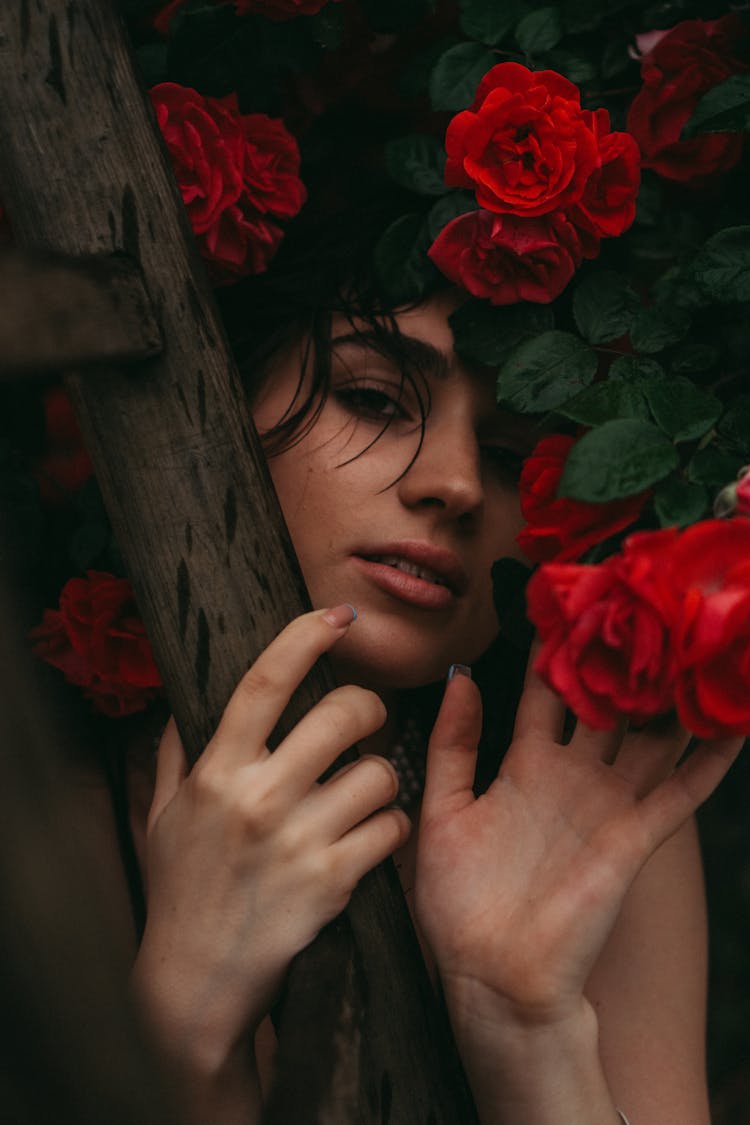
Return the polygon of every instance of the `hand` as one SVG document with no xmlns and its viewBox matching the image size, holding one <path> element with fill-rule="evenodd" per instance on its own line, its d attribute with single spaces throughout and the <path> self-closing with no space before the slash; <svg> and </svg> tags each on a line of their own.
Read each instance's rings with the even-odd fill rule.
<svg viewBox="0 0 750 1125">
<path fill-rule="evenodd" d="M 416 903 L 418 919 L 437 959 L 448 1003 L 463 1009 L 459 1018 L 472 1019 L 478 1003 L 519 1023 L 550 1026 L 581 1015 L 585 982 L 616 918 L 627 889 L 646 860 L 712 792 L 739 751 L 741 739 L 700 744 L 683 764 L 674 768 L 686 749 L 689 736 L 675 724 L 661 735 L 643 731 L 595 732 L 579 723 L 568 746 L 560 743 L 565 708 L 531 670 L 518 711 L 514 738 L 498 776 L 485 795 L 475 799 L 471 791 L 482 715 L 477 687 L 465 676 L 451 679 L 430 743 L 417 858 Z"/>
<path fill-rule="evenodd" d="M 405 841 L 409 828 L 408 817 L 396 809 L 377 810 L 394 799 L 398 786 L 395 770 L 381 757 L 365 757 L 343 768 L 323 784 L 315 782 L 347 747 L 378 730 L 385 720 L 385 708 L 376 694 L 355 686 L 338 687 L 315 706 L 271 755 L 265 744 L 291 695 L 317 658 L 346 633 L 350 623 L 335 625 L 320 610 L 296 619 L 273 641 L 240 682 L 208 747 L 189 775 L 176 726 L 170 721 L 160 745 L 155 793 L 149 817 L 147 851 L 148 901 L 147 924 L 134 975 L 152 1024 L 170 1048 L 216 1067 L 268 1012 L 289 962 L 346 904 L 359 879 Z"/>
</svg>

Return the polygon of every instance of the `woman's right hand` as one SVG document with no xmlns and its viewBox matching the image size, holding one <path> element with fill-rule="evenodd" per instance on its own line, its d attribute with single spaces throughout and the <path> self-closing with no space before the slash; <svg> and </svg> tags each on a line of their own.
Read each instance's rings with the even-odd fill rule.
<svg viewBox="0 0 750 1125">
<path fill-rule="evenodd" d="M 134 971 L 134 981 L 151 1025 L 171 1056 L 194 1060 L 204 1071 L 216 1071 L 269 1010 L 291 959 L 345 906 L 359 879 L 406 841 L 410 824 L 403 811 L 381 808 L 394 799 L 399 782 L 387 760 L 373 755 L 344 767 L 321 785 L 316 781 L 347 747 L 380 729 L 386 717 L 383 702 L 372 692 L 352 685 L 337 688 L 317 704 L 271 754 L 265 744 L 293 692 L 318 657 L 344 636 L 351 623 L 351 612 L 344 606 L 305 614 L 285 628 L 248 671 L 233 694 L 214 737 L 190 773 L 174 722 L 170 721 L 160 744 L 155 792 L 147 829 L 148 921 Z"/>
</svg>

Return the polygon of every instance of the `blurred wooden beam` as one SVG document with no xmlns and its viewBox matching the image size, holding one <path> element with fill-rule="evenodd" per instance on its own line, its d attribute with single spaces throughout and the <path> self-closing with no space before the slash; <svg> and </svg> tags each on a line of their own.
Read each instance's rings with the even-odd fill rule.
<svg viewBox="0 0 750 1125">
<path fill-rule="evenodd" d="M 86 258 L 11 250 L 0 255 L 0 377 L 41 374 L 103 362 L 129 363 L 153 357 L 162 350 L 161 336 L 139 266 L 123 255 L 103 255 Z"/>
</svg>

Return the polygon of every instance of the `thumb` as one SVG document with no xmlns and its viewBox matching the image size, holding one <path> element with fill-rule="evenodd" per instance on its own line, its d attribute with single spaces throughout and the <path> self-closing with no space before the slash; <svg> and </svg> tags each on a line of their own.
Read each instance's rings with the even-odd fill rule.
<svg viewBox="0 0 750 1125">
<path fill-rule="evenodd" d="M 188 763 L 182 742 L 174 718 L 170 717 L 161 738 L 158 750 L 156 774 L 153 797 L 148 817 L 148 830 L 151 829 L 174 796 L 188 773 Z"/>
<path fill-rule="evenodd" d="M 451 670 L 440 710 L 428 746 L 423 815 L 430 817 L 439 816 L 466 806 L 474 800 L 472 788 L 474 779 L 478 744 L 481 732 L 482 710 L 479 690 L 472 680 L 470 669 L 455 664 Z"/>
</svg>

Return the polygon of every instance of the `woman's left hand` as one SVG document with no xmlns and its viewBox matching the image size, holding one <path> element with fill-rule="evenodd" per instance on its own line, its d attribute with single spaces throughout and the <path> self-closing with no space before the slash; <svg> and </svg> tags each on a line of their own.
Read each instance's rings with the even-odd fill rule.
<svg viewBox="0 0 750 1125">
<path fill-rule="evenodd" d="M 418 920 L 436 958 L 450 1008 L 487 999 L 513 1021 L 529 1026 L 553 1026 L 581 1012 L 584 985 L 616 919 L 628 888 L 645 862 L 712 792 L 740 750 L 741 739 L 701 743 L 679 767 L 690 736 L 675 723 L 659 735 L 648 730 L 597 732 L 579 723 L 569 744 L 560 743 L 565 707 L 531 670 L 518 711 L 514 738 L 498 776 L 486 793 L 475 799 L 472 788 L 482 713 L 478 689 L 466 675 L 451 679 L 430 742 L 417 857 L 416 906 Z"/>
</svg>

